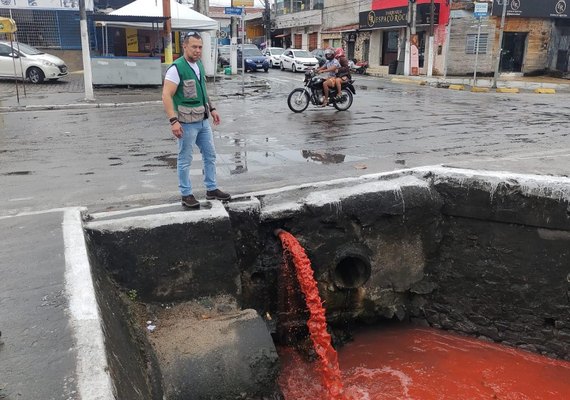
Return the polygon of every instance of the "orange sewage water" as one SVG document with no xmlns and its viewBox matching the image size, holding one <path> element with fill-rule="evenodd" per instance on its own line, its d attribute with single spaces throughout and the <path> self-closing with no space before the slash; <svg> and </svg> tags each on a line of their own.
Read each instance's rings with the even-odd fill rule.
<svg viewBox="0 0 570 400">
<path fill-rule="evenodd" d="M 318 359 L 316 367 L 320 379 L 319 381 L 324 387 L 325 398 L 331 400 L 342 400 L 346 399 L 343 393 L 343 388 L 338 363 L 337 354 L 331 343 L 331 339 L 330 335 L 327 331 L 327 327 L 325 313 L 314 277 L 310 262 L 303 248 L 294 236 L 285 231 L 280 231 L 279 237 L 285 250 L 285 255 L 290 257 L 294 264 L 299 285 L 304 296 L 310 315 L 307 323 L 311 340 Z"/>
<path fill-rule="evenodd" d="M 482 399 L 521 400 L 557 400 L 570 399 L 570 362 L 555 360 L 517 349 L 429 328 L 419 328 L 405 324 L 371 328 L 356 333 L 355 339 L 338 350 L 339 360 L 345 395 L 354 400 L 394 400 L 403 399 L 426 400 L 477 400 Z M 323 391 L 312 364 L 305 361 L 291 348 L 279 348 L 282 362 L 282 371 L 279 382 L 286 400 L 330 400 Z"/>
</svg>

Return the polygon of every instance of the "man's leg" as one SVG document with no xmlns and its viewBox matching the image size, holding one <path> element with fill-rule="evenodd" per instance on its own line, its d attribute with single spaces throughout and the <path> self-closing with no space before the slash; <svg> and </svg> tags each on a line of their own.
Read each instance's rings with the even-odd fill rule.
<svg viewBox="0 0 570 400">
<path fill-rule="evenodd" d="M 323 107 L 327 105 L 328 104 L 329 86 L 329 79 L 328 79 L 323 82 L 323 92 L 324 94 Z"/>
<path fill-rule="evenodd" d="M 196 144 L 199 148 L 202 155 L 204 174 L 204 184 L 208 192 L 217 189 L 216 172 L 216 168 L 215 164 L 216 160 L 216 155 L 213 140 L 213 136 L 209 120 L 205 119 L 198 123 L 200 126 L 197 135 Z"/>
<path fill-rule="evenodd" d="M 192 194 L 192 188 L 190 180 L 190 168 L 193 158 L 193 145 L 195 144 L 198 131 L 195 127 L 196 123 L 191 124 L 181 124 L 183 129 L 183 134 L 181 138 L 177 139 L 178 143 L 177 171 L 181 196 L 187 196 Z"/>
<path fill-rule="evenodd" d="M 342 79 L 340 78 L 335 78 L 336 87 L 337 91 L 337 98 L 340 98 L 341 94 L 341 87 Z"/>
<path fill-rule="evenodd" d="M 231 194 L 222 191 L 217 187 L 216 174 L 216 168 L 215 164 L 216 158 L 216 154 L 213 139 L 212 131 L 209 120 L 206 119 L 199 123 L 201 124 L 196 143 L 201 152 L 204 166 L 204 184 L 206 188 L 206 200 L 216 200 L 227 201 L 231 199 Z"/>
</svg>

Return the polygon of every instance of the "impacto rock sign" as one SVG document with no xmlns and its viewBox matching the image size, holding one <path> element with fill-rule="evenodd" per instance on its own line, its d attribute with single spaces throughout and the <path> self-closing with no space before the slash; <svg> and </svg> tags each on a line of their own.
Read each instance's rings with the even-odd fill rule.
<svg viewBox="0 0 570 400">
<path fill-rule="evenodd" d="M 253 7 L 254 5 L 254 1 L 252 0 L 232 0 L 232 4 L 231 2 L 232 7 Z"/>
</svg>

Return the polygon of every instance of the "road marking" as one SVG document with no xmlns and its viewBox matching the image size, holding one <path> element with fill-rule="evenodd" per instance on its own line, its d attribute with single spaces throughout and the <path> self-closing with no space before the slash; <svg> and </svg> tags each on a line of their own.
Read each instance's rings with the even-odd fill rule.
<svg viewBox="0 0 570 400">
<path fill-rule="evenodd" d="M 109 372 L 104 343 L 104 338 L 99 310 L 97 304 L 87 253 L 81 219 L 81 208 L 69 208 L 65 210 L 62 224 L 65 253 L 65 288 L 69 302 L 69 316 L 77 353 L 76 364 L 77 385 L 79 396 L 82 400 L 107 400 L 114 399 L 112 382 Z"/>
<path fill-rule="evenodd" d="M 38 211 L 20 212 L 16 214 L 12 215 L 10 215 L 0 216 L 0 220 L 5 219 L 18 217 L 27 216 L 39 215 L 48 213 L 59 212 L 64 212 L 69 209 L 67 208 L 52 208 L 54 209 L 42 210 Z"/>
</svg>

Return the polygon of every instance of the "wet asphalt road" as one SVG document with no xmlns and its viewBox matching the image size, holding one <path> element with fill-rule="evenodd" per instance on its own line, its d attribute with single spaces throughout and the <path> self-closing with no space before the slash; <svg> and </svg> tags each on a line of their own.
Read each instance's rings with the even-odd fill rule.
<svg viewBox="0 0 570 400">
<path fill-rule="evenodd" d="M 294 114 L 286 106 L 288 92 L 302 84 L 302 74 L 272 70 L 268 74 L 258 73 L 256 78 L 268 81 L 270 89 L 245 98 L 231 96 L 217 103 L 223 122 L 215 131 L 215 141 L 218 154 L 218 176 L 220 187 L 235 194 L 296 184 L 436 164 L 468 168 L 562 175 L 568 175 L 570 150 L 570 94 L 542 95 L 530 93 L 509 94 L 461 92 L 422 86 L 399 84 L 376 78 L 356 75 L 357 92 L 353 106 L 348 112 L 338 112 L 332 108 L 322 109 L 311 106 L 303 114 Z M 160 104 L 144 106 L 100 109 L 10 112 L 0 115 L 0 216 L 71 206 L 87 206 L 91 212 L 178 201 L 175 161 L 176 146 Z M 196 197 L 203 197 L 200 156 L 196 153 L 192 175 Z"/>
</svg>

